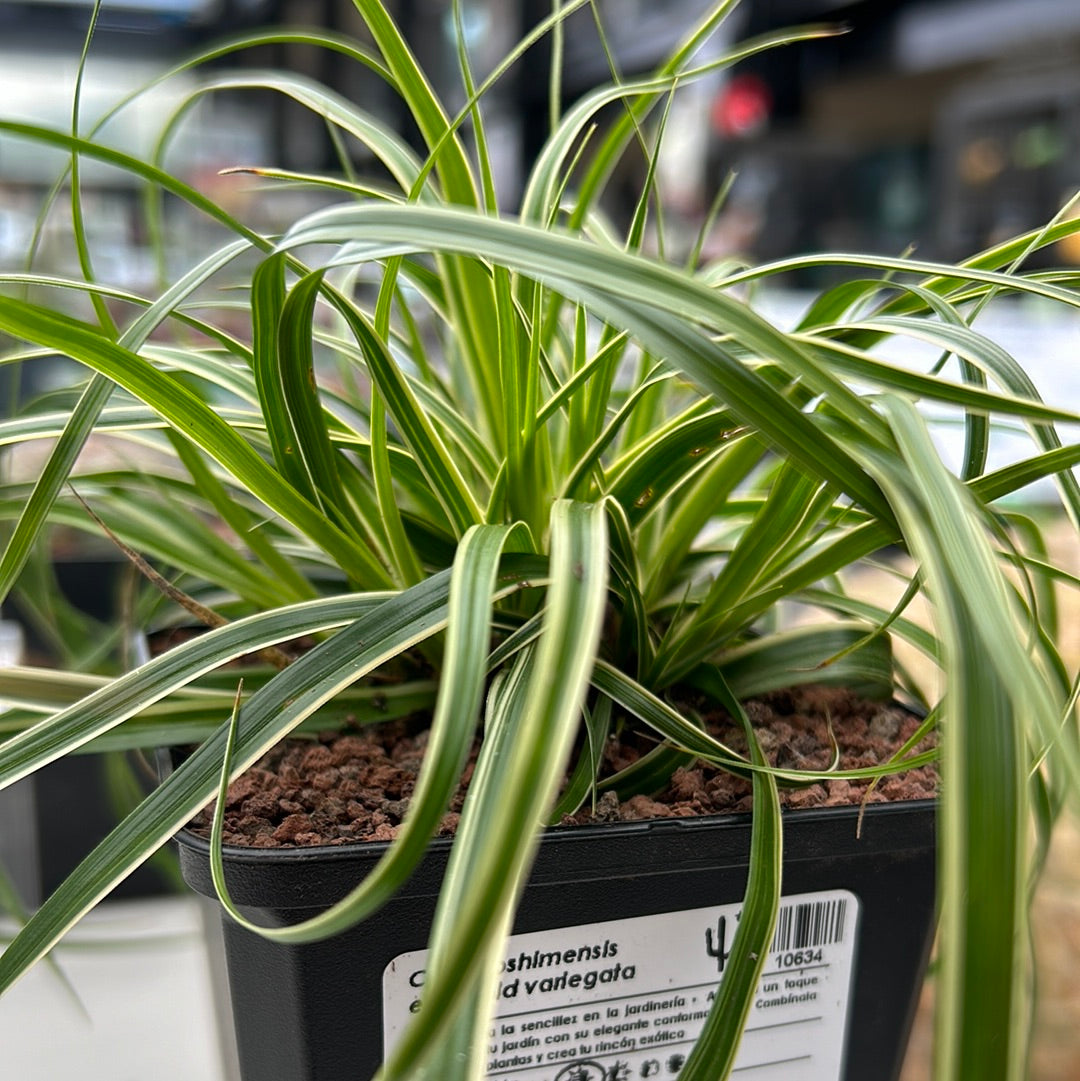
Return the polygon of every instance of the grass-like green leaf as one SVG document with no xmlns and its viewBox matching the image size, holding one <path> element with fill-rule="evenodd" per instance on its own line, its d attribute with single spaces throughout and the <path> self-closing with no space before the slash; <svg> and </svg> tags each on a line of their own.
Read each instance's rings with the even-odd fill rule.
<svg viewBox="0 0 1080 1081">
<path fill-rule="evenodd" d="M 49 511 L 112 393 L 112 384 L 102 375 L 91 380 L 76 409 L 72 412 L 26 507 L 0 558 L 0 597 L 6 596 L 40 534 Z M 173 285 L 128 328 L 121 340 L 127 347 L 138 348 L 161 322 L 168 318 L 174 308 L 217 271 L 250 247 L 247 241 L 237 241 L 216 251 Z"/>
<path fill-rule="evenodd" d="M 225 908 L 237 922 L 276 941 L 294 943 L 317 940 L 338 933 L 374 911 L 415 868 L 448 805 L 463 770 L 479 718 L 491 617 L 500 554 L 506 546 L 521 546 L 525 540 L 520 529 L 494 526 L 477 526 L 459 544 L 450 584 L 447 619 L 448 631 L 443 670 L 425 757 L 411 800 L 410 809 L 391 848 L 378 867 L 336 905 L 303 922 L 280 928 L 257 927 L 236 908 L 229 895 L 222 856 L 221 835 L 226 791 L 232 774 L 238 725 L 243 718 L 234 710 L 223 761 L 211 850 L 211 863 L 214 885 Z"/>
<path fill-rule="evenodd" d="M 1026 910 L 1022 902 L 1027 858 L 1024 825 L 1028 811 L 1028 788 L 1024 773 L 1024 733 L 1056 728 L 1059 708 L 1029 667 L 1023 637 L 1017 633 L 1015 609 L 985 538 L 973 526 L 960 485 L 943 470 L 923 427 L 909 404 L 893 399 L 887 404 L 901 451 L 912 472 L 903 479 L 881 467 L 879 473 L 895 503 L 931 593 L 950 682 L 943 708 L 943 783 L 952 796 L 943 803 L 939 866 L 947 905 L 943 911 L 939 955 L 939 1038 L 935 1054 L 937 1072 L 946 1077 L 1020 1078 L 1027 1046 L 1023 1036 L 1028 1005 Z M 947 523 L 950 529 L 933 529 L 929 523 Z"/>
<path fill-rule="evenodd" d="M 774 777 L 756 771 L 753 776 L 753 809 L 748 878 L 742 911 L 721 982 L 702 1031 L 679 1075 L 692 1081 L 710 1081 L 729 1078 L 755 992 L 769 956 L 781 895 L 783 843 L 778 789 Z M 751 724 L 734 696 L 717 679 L 711 688 L 717 699 L 741 721 L 747 737 L 752 765 L 763 766 L 766 762 Z"/>
<path fill-rule="evenodd" d="M 383 245 L 387 254 L 409 249 L 476 252 L 537 278 L 588 306 L 593 312 L 633 331 L 640 341 L 715 396 L 739 417 L 818 475 L 826 475 L 838 487 L 888 519 L 889 512 L 872 482 L 841 448 L 771 386 L 696 328 L 696 321 L 721 324 L 767 356 L 785 362 L 814 388 L 830 394 L 833 405 L 846 408 L 869 435 L 880 429 L 880 421 L 868 406 L 751 310 L 652 261 L 586 243 L 577 238 L 453 210 L 409 206 L 387 207 L 341 208 L 314 215 L 291 231 L 285 242 L 290 247 L 307 243 L 364 240 L 369 258 Z"/>
<path fill-rule="evenodd" d="M 281 477 L 209 407 L 177 381 L 168 378 L 136 354 L 101 335 L 92 328 L 65 315 L 21 301 L 0 297 L 0 327 L 15 335 L 45 343 L 115 381 L 167 419 L 169 423 L 212 456 L 277 513 L 301 527 L 360 582 L 377 586 L 387 584 L 387 573 L 368 550 L 345 535 Z"/>
<path fill-rule="evenodd" d="M 347 303 L 338 307 L 366 356 L 369 369 L 387 403 L 387 407 L 402 431 L 402 438 L 412 451 L 432 490 L 443 506 L 451 522 L 460 534 L 482 521 L 482 510 L 426 413 L 422 410 L 402 373 L 387 349 L 361 314 Z"/>
<path fill-rule="evenodd" d="M 451 886 L 441 900 L 430 950 L 438 965 L 427 973 L 421 1010 L 386 1062 L 380 1076 L 385 1081 L 407 1077 L 430 1053 L 453 1021 L 457 1004 L 456 987 L 469 983 L 488 948 L 513 911 L 531 864 L 544 814 L 553 803 L 578 725 L 591 667 L 590 660 L 600 633 L 606 590 L 606 518 L 603 506 L 559 502 L 552 508 L 551 582 L 541 635 L 495 713 L 496 724 L 513 726 L 506 740 L 485 741 L 477 771 L 484 775 L 470 788 L 462 820 L 480 819 L 472 845 L 454 850 L 446 875 Z M 482 1007 L 490 1014 L 495 1002 L 491 997 Z"/>
<path fill-rule="evenodd" d="M 445 625 L 448 574 L 441 574 L 381 603 L 287 669 L 276 680 L 253 695 L 242 715 L 236 743 L 235 769 L 238 774 L 323 703 L 389 659 L 433 635 Z M 45 954 L 71 925 L 188 822 L 215 792 L 230 725 L 226 724 L 177 768 L 176 771 L 98 845 L 41 907 L 0 958 L 0 993 Z M 169 670 L 179 670 L 174 678 L 182 684 L 199 673 L 191 671 L 190 653 L 206 658 L 207 667 L 221 663 L 209 634 L 193 646 L 174 650 L 119 683 L 120 694 L 111 686 L 92 699 L 99 721 L 78 706 L 69 712 L 65 727 L 50 721 L 8 742 L 0 783 L 15 779 L 35 757 L 46 761 L 64 752 L 55 729 L 72 731 L 66 742 L 83 742 L 145 706 L 167 691 Z M 239 622 L 216 633 L 237 635 L 237 629 L 251 630 Z M 294 619 L 277 641 L 293 633 L 299 621 Z M 156 678 L 148 689 L 148 672 Z M 277 616 L 278 628 L 287 621 Z M 387 889 L 388 897 L 400 878 Z"/>
</svg>

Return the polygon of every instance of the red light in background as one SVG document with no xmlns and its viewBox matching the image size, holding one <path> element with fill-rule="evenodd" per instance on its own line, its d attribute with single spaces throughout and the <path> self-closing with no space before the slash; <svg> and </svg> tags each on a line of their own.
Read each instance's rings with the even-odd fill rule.
<svg viewBox="0 0 1080 1081">
<path fill-rule="evenodd" d="M 757 134 L 767 126 L 772 105 L 772 96 L 766 83 L 756 75 L 744 74 L 733 77 L 715 99 L 712 111 L 712 122 L 715 130 L 724 136 L 742 138 Z"/>
</svg>

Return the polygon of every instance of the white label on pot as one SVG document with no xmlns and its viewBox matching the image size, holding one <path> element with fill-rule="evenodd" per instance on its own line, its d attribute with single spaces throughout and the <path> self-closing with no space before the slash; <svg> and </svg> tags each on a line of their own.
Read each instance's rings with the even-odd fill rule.
<svg viewBox="0 0 1080 1081">
<path fill-rule="evenodd" d="M 503 1081 L 626 1081 L 676 1079 L 701 1029 L 723 973 L 742 906 L 734 904 L 520 934 L 509 939 L 500 985 L 498 1010 L 488 1041 L 488 1078 Z M 845 890 L 783 897 L 773 942 L 753 1003 L 732 1076 L 744 1081 L 840 1081 L 859 909 L 859 899 Z M 389 1051 L 404 1029 L 422 998 L 426 950 L 398 955 L 384 970 L 384 1046 Z"/>
</svg>

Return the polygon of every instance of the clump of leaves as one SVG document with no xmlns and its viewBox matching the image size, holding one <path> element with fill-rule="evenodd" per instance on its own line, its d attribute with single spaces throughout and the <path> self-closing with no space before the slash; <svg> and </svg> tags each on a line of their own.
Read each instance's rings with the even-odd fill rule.
<svg viewBox="0 0 1080 1081">
<path fill-rule="evenodd" d="M 179 201 L 229 234 L 219 248 L 148 296 L 98 284 L 80 213 L 74 213 L 83 277 L 7 274 L 4 283 L 44 290 L 47 302 L 0 295 L 0 328 L 17 340 L 4 361 L 28 366 L 60 353 L 90 373 L 78 400 L 59 409 L 47 400 L 0 426 L 5 444 L 56 438 L 50 458 L 33 485 L 7 484 L 11 537 L 0 563 L 0 593 L 11 589 L 47 522 L 97 529 L 65 486 L 89 437 L 106 435 L 136 448 L 140 465 L 81 471 L 77 490 L 114 534 L 223 619 L 220 626 L 123 675 L 89 682 L 15 669 L 0 676 L 13 733 L 0 748 L 0 785 L 81 749 L 199 741 L 199 747 L 85 860 L 0 958 L 0 988 L 8 986 L 114 885 L 187 822 L 226 782 L 290 732 L 349 716 L 365 724 L 425 708 L 433 714 L 429 749 L 405 825 L 376 870 L 336 907 L 301 926 L 259 931 L 286 943 L 332 935 L 385 903 L 425 853 L 479 727 L 484 741 L 433 931 L 423 1010 L 384 1068 L 385 1078 L 413 1077 L 426 1062 L 443 1078 L 482 1076 L 485 1026 L 503 943 L 543 822 L 588 798 L 608 726 L 632 722 L 656 733 L 655 775 L 693 754 L 754 776 L 753 867 L 729 976 L 683 1079 L 726 1076 L 773 930 L 782 854 L 776 786 L 819 777 L 770 769 L 752 739 L 745 759 L 718 743 L 670 704 L 673 687 L 704 686 L 739 717 L 738 698 L 801 681 L 834 680 L 880 695 L 920 691 L 892 661 L 890 635 L 906 638 L 944 672 L 947 694 L 930 712 L 941 723 L 941 1076 L 1019 1077 L 1025 1044 L 1025 891 L 1036 860 L 1026 841 L 1032 821 L 1043 833 L 1080 777 L 1075 728 L 1076 675 L 1057 651 L 1052 586 L 1077 583 L 1011 522 L 1001 502 L 1037 480 L 1053 477 L 1070 529 L 1080 520 L 1075 443 L 1063 445 L 1056 426 L 1079 418 L 1042 401 L 1019 363 L 973 324 L 986 303 L 1017 294 L 1072 308 L 1079 302 L 1069 276 L 1023 272 L 1024 256 L 1077 228 L 1065 220 L 955 266 L 863 256 L 815 256 L 757 268 L 683 266 L 644 251 L 666 104 L 681 86 L 741 57 L 826 30 L 811 29 L 749 42 L 708 63 L 695 60 L 735 4 L 716 3 L 651 78 L 610 82 L 556 117 L 513 216 L 499 210 L 483 115 L 484 97 L 522 52 L 585 2 L 562 4 L 478 86 L 459 43 L 463 107 L 453 116 L 436 96 L 384 6 L 357 0 L 376 50 L 317 33 L 252 36 L 194 58 L 183 71 L 282 36 L 332 49 L 383 77 L 405 103 L 429 151 L 423 159 L 383 120 L 294 73 L 205 71 L 200 89 L 165 126 L 155 161 L 137 160 L 86 136 L 0 120 L 0 131 L 71 153 L 73 206 L 79 207 L 78 163 L 86 157 L 124 169 L 146 185 L 150 199 Z M 359 141 L 379 167 L 378 180 L 255 169 L 263 199 L 278 185 L 334 194 L 337 203 L 265 236 L 160 166 L 181 116 L 204 95 L 252 87 L 292 97 L 337 135 Z M 794 329 L 777 329 L 744 300 L 745 286 L 825 260 L 859 275 L 817 297 Z M 904 546 L 917 568 L 895 609 L 850 595 L 843 576 L 887 545 Z M 626 236 L 616 237 L 600 206 L 607 179 L 627 148 L 644 153 L 645 183 Z M 317 644 L 284 669 L 251 670 L 238 697 L 224 664 L 304 635 Z M 920 409 L 950 409 L 967 434 L 959 476 L 941 460 Z M 924 372 L 887 361 L 879 348 L 892 339 L 917 339 L 935 354 Z M 989 450 L 1001 424 L 1028 433 L 1028 454 L 989 470 Z M 904 615 L 916 594 L 933 604 L 933 634 Z M 820 614 L 817 622 L 786 628 L 780 602 Z M 93 301 L 92 321 L 65 311 L 70 294 Z M 982 1037 L 988 1026 L 1009 1044 L 1004 1053 Z"/>
</svg>

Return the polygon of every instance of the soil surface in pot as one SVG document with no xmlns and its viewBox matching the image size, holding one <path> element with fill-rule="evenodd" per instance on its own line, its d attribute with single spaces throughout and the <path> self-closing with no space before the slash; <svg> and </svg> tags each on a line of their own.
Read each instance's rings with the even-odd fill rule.
<svg viewBox="0 0 1080 1081">
<path fill-rule="evenodd" d="M 386 724 L 354 733 L 329 732 L 321 738 L 286 740 L 235 781 L 229 789 L 224 828 L 224 843 L 259 848 L 334 845 L 393 839 L 407 809 L 426 743 L 426 731 L 411 732 L 407 724 Z M 861 768 L 887 762 L 917 730 L 921 721 L 900 706 L 865 700 L 841 689 L 811 686 L 776 692 L 745 703 L 760 743 L 772 764 L 783 769 L 827 770 L 838 752 L 840 769 Z M 705 815 L 749 811 L 751 800 L 749 782 L 703 762 L 677 769 L 663 792 L 620 799 L 609 790 L 563 821 L 563 825 Z M 882 778 L 876 786 L 840 779 L 780 790 L 783 805 L 793 808 L 931 798 L 937 791 L 937 770 L 930 765 Z M 625 768 L 657 745 L 644 734 L 635 732 L 611 736 L 605 748 L 602 778 Z M 742 729 L 723 711 L 704 713 L 701 702 L 692 702 L 711 734 L 736 751 L 746 749 Z M 474 765 L 471 759 L 439 833 L 453 835 Z M 209 806 L 192 823 L 193 832 L 208 837 L 214 805 Z M 933 746 L 932 734 L 917 749 Z"/>
</svg>

